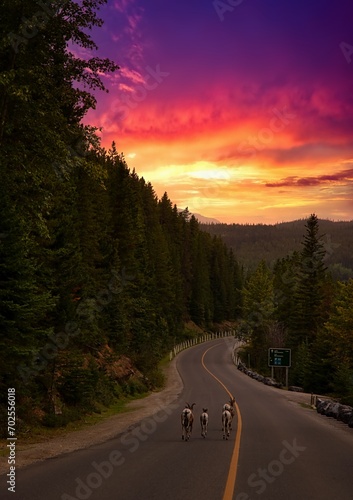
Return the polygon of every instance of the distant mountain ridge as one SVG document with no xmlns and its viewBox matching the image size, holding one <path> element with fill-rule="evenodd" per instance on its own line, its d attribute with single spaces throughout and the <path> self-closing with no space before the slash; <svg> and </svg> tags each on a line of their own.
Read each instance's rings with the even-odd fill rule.
<svg viewBox="0 0 353 500">
<path fill-rule="evenodd" d="M 270 225 L 260 224 L 226 224 L 222 223 L 206 224 L 201 224 L 202 229 L 212 234 L 221 236 L 224 242 L 233 249 L 236 257 L 240 264 L 244 264 L 246 267 L 253 268 L 263 259 L 271 266 L 277 259 L 286 257 L 294 252 L 301 250 L 305 227 L 306 219 Z M 336 279 L 346 279 L 353 278 L 353 221 L 332 221 L 324 219 L 319 219 L 319 234 L 323 236 L 323 241 L 326 252 L 326 264 Z"/>
<path fill-rule="evenodd" d="M 206 217 L 198 213 L 193 213 L 193 214 L 198 221 L 203 224 L 220 224 L 222 223 L 218 220 L 214 218 L 212 218 Z"/>
<path fill-rule="evenodd" d="M 218 219 L 206 217 L 201 214 L 193 212 L 189 212 L 188 209 L 188 208 L 184 209 L 178 209 L 179 212 L 184 212 L 186 211 L 189 217 L 193 216 L 197 219 L 200 224 L 221 224 L 221 223 Z"/>
</svg>

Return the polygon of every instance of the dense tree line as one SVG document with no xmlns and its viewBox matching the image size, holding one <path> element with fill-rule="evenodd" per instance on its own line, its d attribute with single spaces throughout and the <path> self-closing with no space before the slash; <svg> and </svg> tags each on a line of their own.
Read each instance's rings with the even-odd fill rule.
<svg viewBox="0 0 353 500">
<path fill-rule="evenodd" d="M 185 210 L 180 212 L 166 194 L 159 200 L 151 186 L 130 169 L 114 144 L 109 151 L 102 148 L 93 128 L 82 124 L 82 117 L 96 104 L 92 91 L 105 88 L 98 74 L 118 70 L 117 65 L 107 59 L 82 59 L 69 50 L 69 43 L 89 51 L 96 48 L 88 33 L 90 28 L 103 24 L 95 13 L 104 0 L 63 1 L 38 3 L 34 0 L 1 0 L 0 115 L 1 171 L 0 198 L 0 376 L 2 413 L 6 413 L 7 387 L 15 387 L 19 421 L 39 420 L 50 425 L 68 420 L 81 411 L 94 408 L 97 402 L 108 404 L 123 392 L 143 391 L 161 383 L 157 364 L 170 348 L 185 337 L 184 323 L 190 320 L 206 328 L 217 322 L 234 318 L 239 314 L 241 274 L 233 254 L 218 237 L 202 231 L 197 221 Z"/>
<path fill-rule="evenodd" d="M 278 223 L 273 225 L 259 224 L 202 224 L 201 228 L 213 235 L 221 236 L 224 242 L 232 249 L 244 266 L 252 270 L 257 266 L 260 260 L 264 260 L 271 267 L 278 259 L 283 258 L 294 252 L 300 252 L 305 220 L 297 220 L 290 222 Z M 353 221 L 333 221 L 320 219 L 320 231 L 323 236 L 322 241 L 325 251 L 325 263 L 333 277 L 338 280 L 346 281 L 353 277 Z"/>
<path fill-rule="evenodd" d="M 251 363 L 252 367 L 263 373 L 269 374 L 268 359 L 268 348 L 273 347 L 283 347 L 290 348 L 292 352 L 292 366 L 289 371 L 291 384 L 301 386 L 307 391 L 322 394 L 328 393 L 340 398 L 349 404 L 353 404 L 353 329 L 352 302 L 353 280 L 343 281 L 336 281 L 328 271 L 325 261 L 325 245 L 320 231 L 318 218 L 314 213 L 305 223 L 306 232 L 302 240 L 302 248 L 300 252 L 294 252 L 289 256 L 277 260 L 271 269 L 263 260 L 245 281 L 243 291 L 243 316 L 238 329 L 240 335 L 247 340 L 248 344 L 243 354 L 245 363 Z M 276 377 L 285 376 L 276 368 Z"/>
</svg>

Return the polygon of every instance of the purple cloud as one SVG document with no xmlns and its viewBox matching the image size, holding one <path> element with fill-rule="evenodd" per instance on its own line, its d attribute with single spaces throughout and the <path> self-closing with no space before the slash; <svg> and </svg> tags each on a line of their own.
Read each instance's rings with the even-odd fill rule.
<svg viewBox="0 0 353 500">
<path fill-rule="evenodd" d="M 293 176 L 287 177 L 282 180 L 278 182 L 270 183 L 265 183 L 265 186 L 271 188 L 276 187 L 298 187 L 315 186 L 332 182 L 344 182 L 348 184 L 353 183 L 353 168 L 351 169 L 343 170 L 339 172 L 332 174 L 326 174 L 317 176 L 309 177 L 299 177 Z"/>
</svg>

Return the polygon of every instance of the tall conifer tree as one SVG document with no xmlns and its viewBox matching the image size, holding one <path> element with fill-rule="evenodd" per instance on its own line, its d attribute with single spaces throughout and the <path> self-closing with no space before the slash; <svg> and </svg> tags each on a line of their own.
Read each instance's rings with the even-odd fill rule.
<svg viewBox="0 0 353 500">
<path fill-rule="evenodd" d="M 291 331 L 291 338 L 295 345 L 299 345 L 302 341 L 307 341 L 310 345 L 313 341 L 318 330 L 323 323 L 325 318 L 323 308 L 323 294 L 326 277 L 325 252 L 321 237 L 319 234 L 319 222 L 316 215 L 312 214 L 305 225 L 306 231 L 303 242 L 303 247 L 300 257 L 294 296 L 294 304 Z"/>
</svg>

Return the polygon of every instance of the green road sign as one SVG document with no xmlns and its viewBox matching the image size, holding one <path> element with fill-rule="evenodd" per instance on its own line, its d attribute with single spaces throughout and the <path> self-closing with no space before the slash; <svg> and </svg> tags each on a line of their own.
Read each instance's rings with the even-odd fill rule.
<svg viewBox="0 0 353 500">
<path fill-rule="evenodd" d="M 291 365 L 291 349 L 277 348 L 271 348 L 269 349 L 268 360 L 268 365 L 271 367 L 290 367 Z"/>
</svg>

